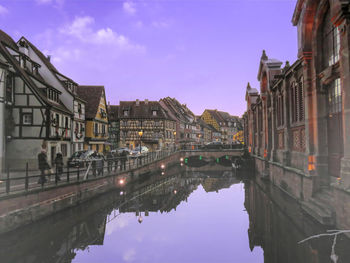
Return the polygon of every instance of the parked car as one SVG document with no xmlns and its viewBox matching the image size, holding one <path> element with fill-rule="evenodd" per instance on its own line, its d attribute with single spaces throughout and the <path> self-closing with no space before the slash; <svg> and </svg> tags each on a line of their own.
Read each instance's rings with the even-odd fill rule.
<svg viewBox="0 0 350 263">
<path fill-rule="evenodd" d="M 118 155 L 119 155 L 124 151 L 125 151 L 129 154 L 131 154 L 131 150 L 127 147 L 122 147 L 120 148 L 119 148 L 115 150 Z"/>
<path fill-rule="evenodd" d="M 83 155 L 88 151 L 78 151 L 74 153 L 68 158 L 67 165 L 70 167 L 82 167 L 83 165 L 82 159 Z"/>
<path fill-rule="evenodd" d="M 137 157 L 141 155 L 141 156 L 146 154 L 150 151 L 149 150 L 146 146 L 141 146 L 141 150 L 140 152 L 140 147 L 138 146 L 139 147 L 135 147 L 131 152 L 130 158 L 131 157 Z"/>
<path fill-rule="evenodd" d="M 101 153 L 97 153 L 97 156 L 94 155 L 95 151 L 91 150 L 86 150 L 84 151 L 80 151 L 73 153 L 73 155 L 69 158 L 67 163 L 69 167 L 84 167 L 85 165 L 86 164 L 93 160 L 103 158 L 103 156 Z"/>
</svg>

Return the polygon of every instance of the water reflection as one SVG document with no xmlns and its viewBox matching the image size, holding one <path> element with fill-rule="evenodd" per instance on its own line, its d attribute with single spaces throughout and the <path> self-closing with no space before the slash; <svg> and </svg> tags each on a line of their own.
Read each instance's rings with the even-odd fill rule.
<svg viewBox="0 0 350 263">
<path fill-rule="evenodd" d="M 253 181 L 249 181 L 245 183 L 245 206 L 249 215 L 249 229 L 248 231 L 250 248 L 252 252 L 255 247 L 262 247 L 264 251 L 264 263 L 277 263 L 281 262 L 288 263 L 301 263 L 310 262 L 314 263 L 329 262 L 333 262 L 330 257 L 332 251 L 333 237 L 326 237 L 318 238 L 299 244 L 299 241 L 306 239 L 308 237 L 322 233 L 326 233 L 327 229 L 321 225 L 304 213 L 297 202 L 278 189 L 266 183 L 257 183 Z M 350 241 L 344 235 L 340 235 L 337 239 L 335 250 L 338 257 L 338 262 L 350 262 Z"/>
<path fill-rule="evenodd" d="M 167 168 L 164 176 L 160 172 L 153 174 L 143 174 L 136 182 L 129 184 L 118 190 L 104 195 L 29 226 L 0 237 L 0 254 L 1 262 L 21 263 L 78 262 L 194 262 L 263 262 L 268 263 L 287 262 L 330 262 L 332 239 L 311 240 L 303 244 L 297 244 L 301 240 L 312 235 L 325 232 L 324 228 L 302 213 L 298 203 L 268 184 L 248 180 L 243 184 L 238 178 L 247 178 L 244 174 L 237 174 L 229 168 L 219 164 L 201 167 L 177 166 Z M 339 262 L 348 262 L 350 258 L 349 241 L 343 236 L 339 236 L 336 248 L 336 252 L 339 257 Z"/>
</svg>

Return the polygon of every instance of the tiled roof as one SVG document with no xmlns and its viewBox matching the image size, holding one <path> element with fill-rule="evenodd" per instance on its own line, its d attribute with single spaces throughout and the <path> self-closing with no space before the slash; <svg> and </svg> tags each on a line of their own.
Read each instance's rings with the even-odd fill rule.
<svg viewBox="0 0 350 263">
<path fill-rule="evenodd" d="M 38 48 L 24 37 L 22 35 L 22 37 L 33 50 L 43 62 L 49 69 L 49 70 L 53 71 L 58 72 L 58 71 L 49 60 Z"/>
<path fill-rule="evenodd" d="M 119 115 L 121 119 L 124 118 L 140 118 L 161 119 L 172 119 L 166 112 L 163 108 L 158 101 L 149 101 L 147 102 L 143 101 L 139 101 L 139 105 L 136 105 L 136 101 L 120 101 L 119 110 Z M 125 110 L 129 110 L 128 116 L 124 116 L 123 111 Z M 157 115 L 153 117 L 153 110 L 157 110 Z"/>
<path fill-rule="evenodd" d="M 109 105 L 108 108 L 108 117 L 109 121 L 117 121 L 119 117 L 119 105 Z"/>
<path fill-rule="evenodd" d="M 85 115 L 86 119 L 94 119 L 97 113 L 100 101 L 102 94 L 104 91 L 104 86 L 78 86 L 77 89 L 77 93 L 79 97 L 83 99 L 86 103 L 85 109 L 86 109 Z"/>
<path fill-rule="evenodd" d="M 4 31 L 0 30 L 0 41 L 13 49 L 18 50 L 18 47 L 14 40 L 6 33 Z"/>
<path fill-rule="evenodd" d="M 13 47 L 13 48 L 18 50 L 18 48 L 16 44 L 11 37 L 7 35 L 7 34 L 0 30 L 0 39 L 1 37 L 0 44 L 0 51 L 5 57 L 12 65 L 16 71 L 22 78 L 27 85 L 31 88 L 34 94 L 36 94 L 39 99 L 40 100 L 47 105 L 49 105 L 58 110 L 62 111 L 66 113 L 71 114 L 69 110 L 60 102 L 61 103 L 56 103 L 52 102 L 47 99 L 46 94 L 43 93 L 42 89 L 38 88 L 37 86 L 31 78 L 26 70 L 25 70 L 21 67 L 20 66 L 18 62 L 8 51 L 4 46 L 3 43 L 9 45 L 9 43 L 15 44 L 17 48 Z M 6 42 L 2 39 L 6 38 Z"/>
</svg>

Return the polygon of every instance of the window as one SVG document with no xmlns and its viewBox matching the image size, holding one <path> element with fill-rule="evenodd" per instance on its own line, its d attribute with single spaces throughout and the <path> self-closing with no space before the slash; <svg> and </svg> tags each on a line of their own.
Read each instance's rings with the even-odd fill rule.
<svg viewBox="0 0 350 263">
<path fill-rule="evenodd" d="M 283 94 L 279 94 L 276 99 L 276 103 L 277 119 L 277 126 L 281 126 L 284 125 L 284 98 Z"/>
<path fill-rule="evenodd" d="M 323 34 L 322 49 L 324 54 L 323 63 L 325 67 L 331 66 L 339 61 L 340 41 L 340 36 L 338 27 L 336 27 L 332 24 L 330 14 L 330 9 L 328 9 L 323 22 L 323 28 L 322 26 Z"/>
<path fill-rule="evenodd" d="M 57 127 L 60 127 L 60 115 L 58 114 L 56 114 L 56 120 L 55 118 L 56 122 Z"/>
<path fill-rule="evenodd" d="M 68 117 L 65 117 L 65 128 L 68 128 L 69 126 L 69 122 Z"/>
<path fill-rule="evenodd" d="M 106 132 L 105 125 L 102 125 L 102 133 L 104 136 Z"/>
<path fill-rule="evenodd" d="M 12 74 L 8 74 L 6 77 L 6 101 L 8 102 L 12 102 L 13 100 L 13 91 L 14 83 L 14 79 Z"/>
<path fill-rule="evenodd" d="M 128 116 L 128 110 L 124 110 L 123 112 L 123 116 Z"/>
<path fill-rule="evenodd" d="M 82 106 L 79 102 L 78 104 L 78 113 L 81 114 L 82 112 Z"/>
<path fill-rule="evenodd" d="M 342 104 L 341 85 L 340 78 L 337 78 L 332 84 L 328 91 L 328 96 L 329 114 L 331 114 L 338 113 L 342 111 Z"/>
<path fill-rule="evenodd" d="M 292 114 L 291 118 L 291 122 L 294 123 L 300 122 L 304 120 L 304 97 L 303 84 L 303 80 L 301 77 L 298 83 L 293 81 L 291 88 L 291 114 Z"/>
<path fill-rule="evenodd" d="M 157 111 L 155 110 L 153 110 L 152 113 L 153 116 L 157 116 Z"/>
<path fill-rule="evenodd" d="M 94 125 L 94 131 L 95 135 L 98 135 L 98 125 L 96 122 Z"/>
<path fill-rule="evenodd" d="M 22 118 L 22 124 L 25 125 L 32 125 L 33 121 L 33 117 L 32 113 L 23 113 Z"/>
<path fill-rule="evenodd" d="M 66 157 L 67 155 L 67 144 L 61 144 L 61 152 L 63 157 Z"/>
</svg>

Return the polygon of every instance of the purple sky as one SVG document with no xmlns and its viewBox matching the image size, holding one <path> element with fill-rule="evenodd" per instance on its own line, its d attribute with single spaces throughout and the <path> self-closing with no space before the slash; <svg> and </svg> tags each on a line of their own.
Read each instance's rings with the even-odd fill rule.
<svg viewBox="0 0 350 263">
<path fill-rule="evenodd" d="M 80 84 L 100 84 L 106 86 L 107 98 L 112 104 L 118 104 L 120 100 L 150 99 L 155 100 L 167 96 L 176 97 L 181 103 L 186 103 L 195 114 L 201 114 L 205 108 L 227 111 L 234 115 L 242 115 L 246 107 L 244 96 L 248 80 L 254 88 L 259 86 L 256 78 L 262 49 L 265 49 L 269 57 L 294 63 L 297 53 L 297 39 L 296 30 L 290 22 L 297 0 L 65 0 L 0 0 L 0 27 L 16 40 L 23 35 L 45 53 L 52 55 L 53 64 L 64 74 L 70 77 Z"/>
</svg>

